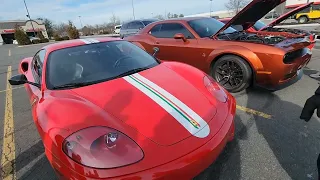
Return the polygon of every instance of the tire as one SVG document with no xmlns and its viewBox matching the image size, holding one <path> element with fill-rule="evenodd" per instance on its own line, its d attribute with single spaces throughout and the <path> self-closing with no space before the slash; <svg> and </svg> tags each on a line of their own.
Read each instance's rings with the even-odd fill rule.
<svg viewBox="0 0 320 180">
<path fill-rule="evenodd" d="M 306 16 L 302 16 L 298 18 L 298 22 L 301 24 L 306 23 L 308 22 L 308 18 Z"/>
<path fill-rule="evenodd" d="M 249 87 L 252 83 L 252 70 L 249 64 L 243 59 L 237 56 L 233 55 L 225 55 L 217 60 L 214 64 L 211 69 L 210 75 L 222 86 L 227 90 L 230 92 L 234 93 L 239 92 Z"/>
</svg>

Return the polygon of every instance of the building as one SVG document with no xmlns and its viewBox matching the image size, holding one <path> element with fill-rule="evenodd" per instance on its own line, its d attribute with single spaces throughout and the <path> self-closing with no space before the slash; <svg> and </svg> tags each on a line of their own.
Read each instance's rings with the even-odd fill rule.
<svg viewBox="0 0 320 180">
<path fill-rule="evenodd" d="M 211 17 L 222 18 L 226 18 L 233 17 L 235 14 L 233 12 L 229 11 L 214 11 L 216 12 L 213 12 L 209 13 L 211 12 L 205 13 L 197 14 L 185 16 L 186 17 Z"/>
<path fill-rule="evenodd" d="M 25 31 L 28 36 L 33 36 L 37 35 L 38 32 L 42 32 L 45 38 L 48 38 L 48 35 L 45 26 L 41 20 L 12 20 L 10 21 L 0 21 L 0 45 L 5 44 L 12 44 L 14 39 L 14 37 L 15 27 L 18 26 L 22 28 Z"/>
</svg>

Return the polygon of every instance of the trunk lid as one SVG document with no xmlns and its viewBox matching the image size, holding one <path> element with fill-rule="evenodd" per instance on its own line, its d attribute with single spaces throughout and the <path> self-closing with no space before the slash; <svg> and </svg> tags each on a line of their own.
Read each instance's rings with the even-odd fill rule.
<svg viewBox="0 0 320 180">
<path fill-rule="evenodd" d="M 304 5 L 298 7 L 294 9 L 293 10 L 286 13 L 281 16 L 270 23 L 266 26 L 259 30 L 260 31 L 261 31 L 267 28 L 268 27 L 272 27 L 277 25 L 289 17 L 290 17 L 295 14 L 309 7 L 313 4 L 313 2 L 309 2 L 311 3 L 308 3 Z"/>
<path fill-rule="evenodd" d="M 215 115 L 217 110 L 215 106 L 208 99 L 204 94 L 177 73 L 163 65 L 160 65 L 155 67 L 129 76 L 90 86 L 74 89 L 73 91 L 84 98 L 92 102 L 136 130 L 156 143 L 162 145 L 168 146 L 179 142 L 191 136 L 201 138 L 205 138 L 211 133 L 216 133 L 219 128 L 210 129 L 208 125 Z M 222 126 L 224 121 L 219 121 L 215 126 Z"/>
</svg>

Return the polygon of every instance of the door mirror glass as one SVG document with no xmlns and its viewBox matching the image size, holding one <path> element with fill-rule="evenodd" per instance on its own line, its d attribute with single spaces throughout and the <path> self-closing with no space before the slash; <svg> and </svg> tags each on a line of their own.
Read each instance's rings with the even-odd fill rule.
<svg viewBox="0 0 320 180">
<path fill-rule="evenodd" d="M 30 82 L 29 82 L 24 74 L 19 74 L 17 75 L 16 75 L 12 77 L 10 77 L 12 78 L 8 80 L 11 85 L 21 85 L 26 83 L 36 86 L 36 87 L 40 88 L 40 85 L 36 83 Z"/>
<path fill-rule="evenodd" d="M 187 40 L 183 34 L 182 33 L 178 33 L 174 35 L 174 39 L 182 39 L 185 43 Z"/>
</svg>

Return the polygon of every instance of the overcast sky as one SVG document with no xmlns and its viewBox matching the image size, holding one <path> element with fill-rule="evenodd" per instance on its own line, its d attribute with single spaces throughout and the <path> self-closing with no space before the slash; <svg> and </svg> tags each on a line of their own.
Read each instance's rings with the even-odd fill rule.
<svg viewBox="0 0 320 180">
<path fill-rule="evenodd" d="M 121 19 L 121 21 L 126 21 L 133 17 L 131 0 L 52 0 L 48 1 L 40 0 L 26 0 L 30 14 L 32 18 L 44 17 L 52 20 L 56 23 L 63 22 L 67 22 L 67 20 L 72 20 L 77 27 L 80 27 L 79 15 L 81 16 L 82 24 L 84 25 L 89 24 L 93 25 L 98 23 L 102 23 L 110 21 L 110 17 L 113 13 Z M 159 14 L 163 15 L 169 12 L 179 14 L 189 15 L 206 12 L 210 12 L 210 0 L 133 0 L 136 18 L 149 18 Z M 0 0 L 0 20 L 9 20 L 26 19 L 26 11 L 23 0 Z M 212 7 L 212 11 L 217 11 L 226 9 L 224 5 L 227 0 L 213 0 Z"/>
</svg>

